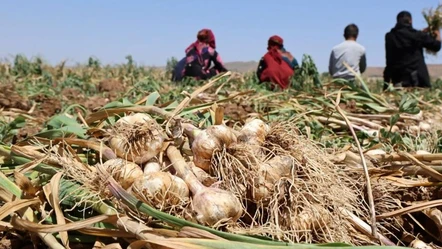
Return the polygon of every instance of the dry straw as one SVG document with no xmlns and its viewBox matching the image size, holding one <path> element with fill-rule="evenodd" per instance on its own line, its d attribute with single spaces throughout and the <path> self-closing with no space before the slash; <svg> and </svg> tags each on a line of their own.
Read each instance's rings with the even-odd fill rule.
<svg viewBox="0 0 442 249">
<path fill-rule="evenodd" d="M 422 11 L 423 16 L 426 21 L 428 25 L 428 30 L 433 36 L 435 31 L 439 31 L 442 27 L 442 4 L 440 4 L 434 9 L 432 8 L 426 9 Z M 435 55 L 438 53 L 427 49 L 426 50 L 427 54 Z"/>
<path fill-rule="evenodd" d="M 222 180 L 221 187 L 232 191 L 243 200 L 244 208 L 248 212 L 237 226 L 229 229 L 239 233 L 255 233 L 263 235 L 269 235 L 273 238 L 286 241 L 307 243 L 341 241 L 357 245 L 370 243 L 370 239 L 354 229 L 347 215 L 341 212 L 340 207 L 360 217 L 366 217 L 368 213 L 367 205 L 362 198 L 362 194 L 356 180 L 345 170 L 331 163 L 327 155 L 308 139 L 300 135 L 292 122 L 288 121 L 273 124 L 261 149 L 263 156 L 252 155 L 248 152 L 254 150 L 246 144 L 233 146 L 218 152 L 216 156 L 212 161 L 212 170 Z M 292 170 L 287 174 L 282 175 L 272 184 L 267 184 L 268 196 L 264 199 L 256 200 L 252 194 L 256 188 L 261 187 L 263 182 L 269 183 L 257 169 L 260 165 L 281 156 L 289 159 Z"/>
</svg>

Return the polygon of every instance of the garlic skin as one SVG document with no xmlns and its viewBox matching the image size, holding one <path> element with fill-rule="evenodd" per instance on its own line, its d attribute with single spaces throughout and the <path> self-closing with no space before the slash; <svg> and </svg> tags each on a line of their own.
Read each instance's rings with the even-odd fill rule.
<svg viewBox="0 0 442 249">
<path fill-rule="evenodd" d="M 192 149 L 194 162 L 195 166 L 199 167 L 207 172 L 210 170 L 212 156 L 215 151 L 223 148 L 223 146 L 228 146 L 232 144 L 237 142 L 237 138 L 233 132 L 229 127 L 222 125 L 214 125 L 209 127 L 205 130 L 198 133 L 195 138 L 192 144 Z"/>
<path fill-rule="evenodd" d="M 416 155 L 430 155 L 433 154 L 429 152 L 424 150 L 418 150 L 417 152 L 416 150 Z"/>
<path fill-rule="evenodd" d="M 238 137 L 238 142 L 248 143 L 248 144 L 252 145 L 261 146 L 264 142 L 267 135 L 270 131 L 270 126 L 268 125 L 263 121 L 259 119 L 252 119 L 248 121 L 247 121 L 240 131 L 240 135 Z"/>
<path fill-rule="evenodd" d="M 380 131 L 378 130 L 373 129 L 370 129 L 362 131 L 369 136 L 372 137 L 379 137 Z"/>
<path fill-rule="evenodd" d="M 171 188 L 171 192 L 175 195 L 174 198 L 174 199 L 178 198 L 181 201 L 185 200 L 186 201 L 188 200 L 190 195 L 190 191 L 187 185 L 184 180 L 177 176 L 173 175 L 171 175 L 173 184 L 172 184 Z"/>
<path fill-rule="evenodd" d="M 410 134 L 415 135 L 415 136 L 419 134 L 420 130 L 419 126 L 413 125 L 408 127 L 408 132 L 410 132 Z"/>
<path fill-rule="evenodd" d="M 427 132 L 431 130 L 431 125 L 428 123 L 424 122 L 420 122 L 419 125 L 419 127 L 420 131 Z"/>
<path fill-rule="evenodd" d="M 262 164 L 258 165 L 258 175 L 254 180 L 254 187 L 252 190 L 252 199 L 256 202 L 266 202 L 272 191 L 276 183 L 283 177 L 290 175 L 294 165 L 294 159 L 290 156 L 275 156 L 275 157 Z"/>
<path fill-rule="evenodd" d="M 205 186 L 208 187 L 212 186 L 216 181 L 217 183 L 217 178 L 215 177 L 210 176 L 207 172 L 202 169 L 198 167 L 194 166 L 193 162 L 189 163 L 189 168 L 190 166 L 193 173 L 199 181 Z"/>
<path fill-rule="evenodd" d="M 163 141 L 164 141 L 162 128 L 149 115 L 141 113 L 137 113 L 132 115 L 123 117 L 116 122 L 114 126 L 114 132 L 109 141 L 109 145 L 116 153 L 121 158 L 125 158 L 130 161 L 140 164 L 146 163 L 149 160 L 158 155 L 162 148 Z"/>
<path fill-rule="evenodd" d="M 229 220 L 234 222 L 238 220 L 242 214 L 242 206 L 239 200 L 231 193 L 221 189 L 215 188 L 205 187 L 203 191 L 198 191 L 193 197 L 192 205 L 193 209 L 196 213 L 196 218 L 199 223 L 206 225 L 213 226 L 217 224 L 218 222 L 223 221 L 225 222 Z"/>
<path fill-rule="evenodd" d="M 107 172 L 111 174 L 116 181 L 125 189 L 127 189 L 132 186 L 133 183 L 138 179 L 143 177 L 143 172 L 140 167 L 136 164 L 125 160 L 120 158 L 115 159 L 111 159 L 107 161 L 103 164 L 103 168 L 105 168 Z"/>
<path fill-rule="evenodd" d="M 161 171 L 161 166 L 158 162 L 152 161 L 150 161 L 146 163 L 143 170 L 143 173 L 145 176 L 149 174 L 154 172 L 158 172 Z"/>
<path fill-rule="evenodd" d="M 374 150 L 370 150 L 365 153 L 367 155 L 371 156 L 382 155 L 386 155 L 386 152 L 384 150 L 378 149 L 372 149 Z"/>
<path fill-rule="evenodd" d="M 143 198 L 152 202 L 154 206 L 160 207 L 164 205 L 170 206 L 171 205 L 177 205 L 182 202 L 187 201 L 189 197 L 189 190 L 187 186 L 183 180 L 178 177 L 174 176 L 167 172 L 153 172 L 148 174 L 141 178 L 137 179 L 134 183 L 132 187 L 132 191 L 138 196 L 142 195 Z"/>
<path fill-rule="evenodd" d="M 432 247 L 428 245 L 424 242 L 418 239 L 413 240 L 410 244 L 411 249 L 412 248 L 421 249 L 432 249 Z"/>
</svg>

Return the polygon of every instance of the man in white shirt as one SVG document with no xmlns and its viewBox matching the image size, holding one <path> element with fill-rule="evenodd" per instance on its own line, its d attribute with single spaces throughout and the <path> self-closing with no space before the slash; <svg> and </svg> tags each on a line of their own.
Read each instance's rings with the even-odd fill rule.
<svg viewBox="0 0 442 249">
<path fill-rule="evenodd" d="M 354 80 L 355 76 L 344 64 L 345 61 L 356 73 L 361 74 L 366 71 L 366 58 L 365 49 L 363 46 L 356 42 L 359 32 L 358 28 L 355 24 L 351 24 L 346 27 L 344 31 L 344 35 L 345 41 L 333 47 L 330 57 L 329 66 L 329 71 L 330 75 L 334 78 L 339 78 L 349 80 Z"/>
</svg>

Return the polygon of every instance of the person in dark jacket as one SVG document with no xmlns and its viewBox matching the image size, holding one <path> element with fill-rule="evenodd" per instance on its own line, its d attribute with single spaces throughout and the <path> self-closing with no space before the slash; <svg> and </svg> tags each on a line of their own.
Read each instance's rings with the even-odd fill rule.
<svg viewBox="0 0 442 249">
<path fill-rule="evenodd" d="M 412 23 L 412 17 L 410 12 L 406 11 L 402 11 L 397 16 L 397 23 L 395 27 L 385 35 L 386 65 L 384 72 L 384 91 L 390 82 L 396 87 L 421 87 L 426 88 L 431 87 L 430 78 L 424 58 L 424 48 L 432 51 L 437 52 L 441 49 L 441 40 L 439 30 L 430 35 L 427 29 L 420 31 L 413 28 Z"/>
</svg>

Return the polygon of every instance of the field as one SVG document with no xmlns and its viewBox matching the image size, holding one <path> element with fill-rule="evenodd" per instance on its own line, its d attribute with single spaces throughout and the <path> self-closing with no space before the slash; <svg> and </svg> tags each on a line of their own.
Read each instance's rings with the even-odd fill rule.
<svg viewBox="0 0 442 249">
<path fill-rule="evenodd" d="M 310 56 L 304 56 L 301 69 L 292 80 L 292 89 L 282 92 L 273 92 L 260 84 L 253 73 L 227 73 L 206 82 L 187 81 L 176 83 L 170 81 L 170 64 L 166 70 L 140 68 L 129 55 L 125 64 L 107 67 L 92 57 L 86 65 L 66 67 L 64 63 L 51 67 L 38 58 L 30 60 L 22 56 L 16 56 L 13 62 L 0 64 L 0 248 L 137 248 L 288 248 L 382 246 L 404 246 L 437 248 L 442 245 L 441 185 L 442 180 L 441 81 L 433 81 L 433 89 L 392 89 L 382 92 L 382 82 L 361 80 L 357 83 L 335 80 L 320 76 Z"/>
</svg>

